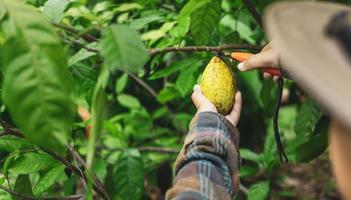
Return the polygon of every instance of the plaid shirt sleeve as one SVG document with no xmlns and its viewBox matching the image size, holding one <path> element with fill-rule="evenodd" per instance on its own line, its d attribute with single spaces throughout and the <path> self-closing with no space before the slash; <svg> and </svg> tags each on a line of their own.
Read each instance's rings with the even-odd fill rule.
<svg viewBox="0 0 351 200">
<path fill-rule="evenodd" d="M 190 125 L 190 129 L 185 141 L 183 148 L 179 154 L 175 164 L 175 176 L 174 185 L 171 189 L 167 191 L 166 199 L 182 200 L 189 199 L 219 199 L 224 200 L 233 198 L 237 192 L 239 187 L 239 169 L 241 162 L 239 151 L 239 131 L 223 116 L 214 112 L 201 112 L 194 117 Z"/>
</svg>

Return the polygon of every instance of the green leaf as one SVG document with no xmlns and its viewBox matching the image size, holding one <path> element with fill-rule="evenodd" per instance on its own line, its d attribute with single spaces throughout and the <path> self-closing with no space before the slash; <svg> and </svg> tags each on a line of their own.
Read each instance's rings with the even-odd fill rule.
<svg viewBox="0 0 351 200">
<path fill-rule="evenodd" d="M 130 24 L 130 28 L 132 28 L 136 30 L 139 30 L 143 28 L 147 25 L 153 22 L 159 21 L 163 19 L 161 16 L 147 16 L 145 17 L 133 20 Z"/>
<path fill-rule="evenodd" d="M 212 0 L 195 11 L 191 14 L 190 27 L 191 32 L 196 43 L 201 45 L 205 45 L 209 43 L 208 42 L 213 32 L 217 30 L 220 18 L 221 10 L 220 6 L 221 2 L 217 0 Z"/>
<path fill-rule="evenodd" d="M 196 82 L 196 78 L 195 78 L 194 74 L 197 69 L 199 69 L 198 66 L 194 66 L 181 72 L 178 77 L 176 81 L 176 87 L 179 91 L 184 98 L 192 89 Z"/>
<path fill-rule="evenodd" d="M 87 59 L 93 56 L 97 55 L 97 53 L 96 52 L 92 52 L 87 50 L 83 48 L 80 50 L 70 58 L 68 64 L 70 67 L 75 64 L 82 61 Z M 94 42 L 89 44 L 86 46 L 90 48 L 95 48 L 97 47 L 97 43 Z"/>
<path fill-rule="evenodd" d="M 161 103 L 165 103 L 174 99 L 177 97 L 181 96 L 180 95 L 178 91 L 175 87 L 166 87 L 161 90 L 157 96 L 157 101 L 159 101 Z"/>
<path fill-rule="evenodd" d="M 4 71 L 3 92 L 2 91 L 3 100 L 10 112 L 11 116 L 16 124 L 27 138 L 38 145 L 57 152 L 63 154 L 65 153 L 64 145 L 66 144 L 70 135 L 73 118 L 75 112 L 72 97 L 73 92 L 72 87 L 72 77 L 67 68 L 67 63 L 66 52 L 62 46 L 60 41 L 52 27 L 36 9 L 19 1 L 8 0 L 0 1 L 0 7 L 5 7 L 9 17 L 1 24 L 7 39 L 6 43 L 2 48 L 7 53 L 2 55 L 2 63 L 5 67 Z"/>
<path fill-rule="evenodd" d="M 122 92 L 126 86 L 128 82 L 128 75 L 129 74 L 125 73 L 116 81 L 115 90 L 117 94 L 118 94 Z"/>
<path fill-rule="evenodd" d="M 321 117 L 322 116 L 322 112 L 320 110 L 311 99 L 307 99 L 302 105 L 296 117 L 296 121 L 294 129 L 296 133 L 300 137 L 304 136 L 308 136 L 312 134 L 314 130 L 317 123 Z"/>
<path fill-rule="evenodd" d="M 173 62 L 171 65 L 163 69 L 156 72 L 148 78 L 151 80 L 155 80 L 160 78 L 165 77 L 180 70 L 186 69 L 194 66 L 198 66 L 198 67 L 202 65 L 202 60 L 198 58 L 191 57 L 189 58 Z"/>
<path fill-rule="evenodd" d="M 178 25 L 172 30 L 171 34 L 172 36 L 177 38 L 182 37 L 184 37 L 187 32 L 188 32 L 190 24 L 190 17 L 192 13 L 204 5 L 212 1 L 210 0 L 200 0 L 202 1 L 196 0 L 190 0 L 181 10 L 177 18 Z"/>
<path fill-rule="evenodd" d="M 256 41 L 252 38 L 253 32 L 249 26 L 245 23 L 240 20 L 238 20 L 234 19 L 230 14 L 226 15 L 220 20 L 220 24 L 224 26 L 229 27 L 232 31 L 237 32 L 238 32 L 241 38 L 245 40 L 251 44 L 254 44 L 255 42 Z"/>
<path fill-rule="evenodd" d="M 240 155 L 242 159 L 244 159 L 256 162 L 257 163 L 259 162 L 260 156 L 256 153 L 248 149 L 241 148 L 240 151 Z"/>
<path fill-rule="evenodd" d="M 6 135 L 1 137 L 0 138 L 0 150 L 6 151 L 8 152 L 12 152 L 19 149 L 23 146 L 27 146 L 31 145 L 24 139 L 16 136 L 10 135 Z"/>
<path fill-rule="evenodd" d="M 117 100 L 121 105 L 127 108 L 131 108 L 130 109 L 134 108 L 138 108 L 140 107 L 140 103 L 138 99 L 133 96 L 125 94 L 120 94 L 119 96 L 118 94 Z"/>
<path fill-rule="evenodd" d="M 93 135 L 97 138 L 99 137 L 103 128 L 103 124 L 106 111 L 106 98 L 104 90 L 100 85 L 97 85 L 96 89 L 95 87 L 94 96 L 92 102 L 91 118 L 92 126 L 92 131 Z"/>
<path fill-rule="evenodd" d="M 252 176 L 256 175 L 258 170 L 257 169 L 257 168 L 250 166 L 242 166 L 240 169 L 240 178 L 243 178 L 248 176 Z"/>
<path fill-rule="evenodd" d="M 55 160 L 46 154 L 42 154 L 31 152 L 27 153 L 24 153 L 19 155 L 13 159 L 10 163 L 8 167 L 8 171 L 11 173 L 18 174 L 29 174 L 40 171 L 41 170 L 47 169 L 48 167 L 56 162 Z"/>
<path fill-rule="evenodd" d="M 269 192 L 269 181 L 263 181 L 265 182 L 260 182 L 251 186 L 249 189 L 248 196 L 248 200 L 264 200 L 266 199 Z"/>
<path fill-rule="evenodd" d="M 32 196 L 33 193 L 32 192 L 31 182 L 29 178 L 29 175 L 19 175 L 16 180 L 14 188 L 14 191 L 23 195 L 27 195 Z M 22 198 L 14 196 L 12 196 L 12 199 L 15 200 L 22 200 Z"/>
<path fill-rule="evenodd" d="M 115 10 L 119 12 L 123 12 L 137 9 L 142 9 L 142 6 L 140 4 L 136 3 L 124 3 L 122 4 L 115 9 Z"/>
<path fill-rule="evenodd" d="M 65 168 L 65 166 L 58 166 L 53 168 L 52 168 L 42 174 L 39 180 L 35 186 L 33 190 L 34 195 L 38 196 L 50 188 L 55 182 L 63 173 Z"/>
<path fill-rule="evenodd" d="M 130 149 L 125 151 L 121 154 L 116 162 L 116 165 L 114 179 L 116 183 L 116 190 L 120 192 L 118 192 L 118 196 L 126 200 L 130 200 L 141 199 L 143 193 L 144 187 L 144 178 L 143 163 L 141 159 L 140 154 L 137 150 Z"/>
<path fill-rule="evenodd" d="M 64 12 L 70 3 L 70 1 L 68 0 L 49 0 L 44 4 L 44 8 L 43 10 L 44 14 L 48 17 L 50 21 L 59 22 L 63 16 Z"/>
<path fill-rule="evenodd" d="M 112 70 L 117 69 L 125 69 L 133 72 L 137 72 L 141 69 L 148 59 L 147 50 L 143 43 L 141 41 L 139 36 L 136 31 L 132 29 L 125 25 L 113 25 L 106 28 L 103 32 L 101 53 L 105 60 L 105 64 Z"/>
</svg>

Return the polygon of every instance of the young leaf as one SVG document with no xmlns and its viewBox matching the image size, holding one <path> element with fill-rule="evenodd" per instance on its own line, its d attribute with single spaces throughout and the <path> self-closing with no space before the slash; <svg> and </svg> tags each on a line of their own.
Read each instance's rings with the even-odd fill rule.
<svg viewBox="0 0 351 200">
<path fill-rule="evenodd" d="M 68 63 L 69 67 L 70 67 L 75 64 L 79 62 L 87 59 L 91 57 L 96 55 L 97 54 L 96 52 L 92 52 L 87 50 L 83 48 L 80 50 L 70 58 Z M 90 48 L 95 48 L 97 47 L 97 43 L 94 42 L 89 44 L 86 46 Z"/>
<path fill-rule="evenodd" d="M 65 153 L 64 144 L 66 144 L 71 131 L 71 125 L 73 120 L 74 110 L 74 105 L 72 99 L 72 78 L 67 68 L 67 62 L 66 53 L 54 30 L 41 14 L 34 8 L 19 1 L 8 0 L 0 1 L 0 7 L 5 8 L 8 14 L 8 18 L 2 22 L 3 29 L 7 39 L 6 44 L 2 47 L 5 53 L 2 57 L 2 63 L 4 67 L 3 100 L 16 124 L 23 132 L 26 137 L 36 144 L 63 154 Z"/>
<path fill-rule="evenodd" d="M 119 77 L 117 81 L 116 80 L 115 90 L 117 94 L 121 93 L 124 89 L 126 86 L 128 82 L 128 75 L 129 74 L 125 73 L 120 77 Z"/>
<path fill-rule="evenodd" d="M 45 154 L 42 154 L 31 152 L 27 153 L 25 153 L 21 154 L 13 159 L 10 163 L 8 167 L 8 171 L 11 173 L 18 174 L 29 174 L 43 170 L 47 168 L 51 165 L 55 163 L 55 160 L 49 156 Z"/>
<path fill-rule="evenodd" d="M 59 22 L 63 16 L 64 12 L 70 3 L 70 1 L 68 0 L 48 0 L 44 5 L 44 11 L 43 9 L 44 14 L 48 17 L 50 21 Z"/>
<path fill-rule="evenodd" d="M 116 190 L 120 192 L 118 192 L 118 196 L 124 199 L 128 200 L 141 199 L 143 193 L 144 187 L 144 178 L 143 163 L 141 159 L 140 154 L 137 150 L 132 149 L 128 149 L 121 154 L 116 162 L 116 166 L 115 170 L 114 179 L 116 183 Z"/>
<path fill-rule="evenodd" d="M 166 87 L 161 90 L 157 96 L 157 101 L 161 103 L 165 103 L 174 99 L 180 96 L 180 93 L 178 91 L 175 87 Z"/>
<path fill-rule="evenodd" d="M 264 200 L 266 199 L 269 192 L 269 181 L 263 181 L 265 182 L 260 182 L 253 185 L 249 188 L 248 199 L 249 200 Z"/>
<path fill-rule="evenodd" d="M 23 195 L 27 195 L 32 196 L 33 193 L 32 192 L 31 182 L 29 178 L 29 175 L 19 175 L 16 180 L 14 188 L 14 191 Z M 22 198 L 14 196 L 12 196 L 12 200 L 22 200 Z"/>
<path fill-rule="evenodd" d="M 105 59 L 105 63 L 111 70 L 118 69 L 125 69 L 133 72 L 137 72 L 141 69 L 148 59 L 147 51 L 144 45 L 141 41 L 139 36 L 136 31 L 132 29 L 125 25 L 112 25 L 105 29 L 103 33 L 102 41 L 101 54 Z"/>
<path fill-rule="evenodd" d="M 58 166 L 49 170 L 43 174 L 41 176 L 39 180 L 35 186 L 33 190 L 34 195 L 36 195 L 36 196 L 41 194 L 50 188 L 55 182 L 63 173 L 65 168 L 64 166 Z"/>
<path fill-rule="evenodd" d="M 190 30 L 196 43 L 202 45 L 206 45 L 208 42 L 212 34 L 218 27 L 219 22 L 220 18 L 221 10 L 220 6 L 221 2 L 218 0 L 213 0 L 208 3 L 202 6 L 191 14 L 190 25 Z"/>
<path fill-rule="evenodd" d="M 178 77 L 176 81 L 176 87 L 179 91 L 184 98 L 192 89 L 196 82 L 196 77 L 195 79 L 194 73 L 198 68 L 198 66 L 194 66 L 181 72 Z"/>
<path fill-rule="evenodd" d="M 119 96 L 118 94 L 117 100 L 121 105 L 127 108 L 131 108 L 130 109 L 134 108 L 138 108 L 140 107 L 140 103 L 138 99 L 133 96 L 125 94 L 120 94 Z"/>
</svg>

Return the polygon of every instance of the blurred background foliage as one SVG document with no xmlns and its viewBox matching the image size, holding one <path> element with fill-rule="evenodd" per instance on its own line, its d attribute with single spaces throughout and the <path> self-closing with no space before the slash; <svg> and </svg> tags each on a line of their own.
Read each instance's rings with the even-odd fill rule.
<svg viewBox="0 0 351 200">
<path fill-rule="evenodd" d="M 172 47 L 201 46 L 217 46 L 225 44 L 245 44 L 262 47 L 269 41 L 241 0 L 144 0 L 124 1 L 102 0 L 22 0 L 21 2 L 35 7 L 55 29 L 67 52 L 67 67 L 73 77 L 74 103 L 78 109 L 68 141 L 91 166 L 92 170 L 102 182 L 111 199 L 162 199 L 166 191 L 172 184 L 172 166 L 186 136 L 189 124 L 196 111 L 190 99 L 191 92 L 205 66 L 216 53 L 206 52 L 165 52 L 150 54 L 150 49 Z M 238 71 L 236 67 L 237 63 L 226 60 L 236 74 L 238 89 L 242 92 L 244 105 L 242 115 L 238 127 L 241 133 L 240 148 L 243 166 L 240 171 L 241 181 L 240 193 L 235 199 L 339 199 L 330 170 L 326 154 L 329 119 L 317 105 L 294 82 L 287 80 L 284 89 L 283 100 L 279 120 L 283 143 L 290 161 L 289 165 L 280 164 L 273 135 L 272 116 L 277 88 L 273 80 L 264 80 L 259 72 L 253 71 L 243 73 Z M 80 177 L 56 161 L 25 139 L 9 135 L 0 137 L 1 184 L 20 193 L 37 197 L 46 196 L 65 196 L 83 193 L 85 185 L 80 182 Z M 277 0 L 252 0 L 255 7 L 262 16 L 266 7 Z M 9 123 L 20 124 L 8 111 L 6 102 L 2 109 L 2 119 Z M 3 24 L 0 34 L 0 45 L 5 44 L 9 41 Z M 0 199 L 10 199 L 8 192 L 0 191 Z M 41 136 L 34 145 L 45 143 L 47 138 Z M 1 48 L 0 54 L 7 54 L 8 48 Z M 0 8 L 0 21 L 3 17 L 3 8 Z M 26 82 L 17 82 L 12 84 L 26 85 Z M 76 160 L 70 157 L 70 162 L 76 164 Z M 258 50 L 244 49 L 254 53 Z M 75 31 L 66 28 L 71 26 Z"/>
</svg>

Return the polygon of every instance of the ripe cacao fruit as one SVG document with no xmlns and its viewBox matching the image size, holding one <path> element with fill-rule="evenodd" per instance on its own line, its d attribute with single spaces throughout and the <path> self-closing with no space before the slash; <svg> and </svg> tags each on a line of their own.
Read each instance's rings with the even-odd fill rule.
<svg viewBox="0 0 351 200">
<path fill-rule="evenodd" d="M 235 93 L 236 88 L 235 77 L 232 71 L 220 57 L 214 56 L 211 60 L 206 67 L 202 75 L 200 86 L 203 93 L 205 97 L 206 97 L 214 104 L 217 109 L 218 113 L 225 115 L 229 113 L 232 109 L 234 103 Z"/>
</svg>

